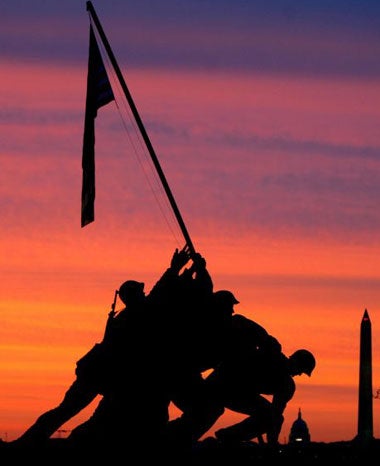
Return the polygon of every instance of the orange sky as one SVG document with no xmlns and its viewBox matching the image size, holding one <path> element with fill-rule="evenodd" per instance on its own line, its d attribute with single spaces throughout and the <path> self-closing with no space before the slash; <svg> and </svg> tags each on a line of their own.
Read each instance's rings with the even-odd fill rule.
<svg viewBox="0 0 380 466">
<path fill-rule="evenodd" d="M 154 62 L 128 67 L 127 50 L 120 59 L 127 81 L 197 250 L 205 256 L 216 289 L 231 288 L 241 302 L 235 310 L 257 321 L 280 340 L 287 355 L 301 346 L 314 351 L 318 365 L 311 378 L 297 376 L 297 392 L 286 411 L 281 440 L 286 438 L 300 407 L 314 441 L 350 440 L 357 430 L 358 365 L 360 324 L 365 307 L 372 321 L 373 391 L 380 387 L 380 311 L 379 237 L 379 109 L 380 83 L 377 77 L 342 74 L 281 72 L 238 68 L 159 66 Z M 57 405 L 74 377 L 75 362 L 101 337 L 115 289 L 128 277 L 145 281 L 148 291 L 168 265 L 174 249 L 183 245 L 182 236 L 167 207 L 161 212 L 140 164 L 146 165 L 145 154 L 133 148 L 119 116 L 125 117 L 119 97 L 120 114 L 113 102 L 100 110 L 96 122 L 97 192 L 94 223 L 80 229 L 81 158 L 87 64 L 87 19 L 82 9 L 81 60 L 42 59 L 35 48 L 32 56 L 15 60 L 0 54 L 1 86 L 0 204 L 2 220 L 0 269 L 2 273 L 0 300 L 0 438 L 15 439 L 44 411 Z M 300 52 L 309 47 L 311 56 L 327 46 L 311 35 L 301 44 L 295 32 L 285 45 Z M 374 398 L 374 434 L 380 436 L 380 401 Z M 93 405 L 62 428 L 68 431 L 91 413 Z M 358 57 L 370 56 L 363 38 L 358 42 Z M 267 32 L 257 36 L 256 44 L 269 44 Z M 226 424 L 236 417 L 228 413 L 214 427 Z M 115 21 L 115 30 L 109 31 L 109 40 L 122 34 Z M 340 49 L 337 41 L 331 41 L 331 54 Z M 212 33 L 207 42 L 212 51 Z"/>
</svg>

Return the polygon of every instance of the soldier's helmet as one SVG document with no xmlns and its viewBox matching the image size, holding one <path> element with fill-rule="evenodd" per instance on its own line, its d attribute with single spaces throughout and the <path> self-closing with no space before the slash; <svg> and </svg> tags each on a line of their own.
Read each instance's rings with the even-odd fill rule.
<svg viewBox="0 0 380 466">
<path fill-rule="evenodd" d="M 214 293 L 214 300 L 219 303 L 222 303 L 232 305 L 239 304 L 239 302 L 236 298 L 231 291 L 225 290 L 220 290 L 215 292 Z"/>
<path fill-rule="evenodd" d="M 316 361 L 314 355 L 309 351 L 305 349 L 299 349 L 293 353 L 290 357 L 295 363 L 297 367 L 301 372 L 311 376 L 312 373 L 316 365 Z"/>
<path fill-rule="evenodd" d="M 118 291 L 121 300 L 125 303 L 129 300 L 141 296 L 144 292 L 144 283 L 133 280 L 126 280 L 120 287 Z"/>
</svg>

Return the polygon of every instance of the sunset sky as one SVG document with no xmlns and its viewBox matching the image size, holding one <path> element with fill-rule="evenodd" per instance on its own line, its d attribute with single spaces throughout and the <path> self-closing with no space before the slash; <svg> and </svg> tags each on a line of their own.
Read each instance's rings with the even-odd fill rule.
<svg viewBox="0 0 380 466">
<path fill-rule="evenodd" d="M 312 377 L 296 377 L 297 391 L 287 408 L 280 441 L 286 441 L 300 407 L 313 441 L 351 440 L 357 433 L 359 336 L 362 316 L 367 308 L 372 325 L 373 391 L 380 390 L 380 4 L 378 0 L 159 0 L 97 0 L 92 1 L 125 78 L 196 249 L 205 257 L 216 289 L 230 288 L 240 301 L 235 310 L 260 323 L 281 342 L 286 355 L 303 346 L 314 353 L 318 362 Z M 128 278 L 144 281 L 148 292 L 170 262 L 174 250 L 185 242 L 159 184 L 149 166 L 149 157 L 136 140 L 122 94 L 110 69 L 116 100 L 99 110 L 96 122 L 96 188 L 95 221 L 82 229 L 80 225 L 81 165 L 88 55 L 89 18 L 84 0 L 16 0 L 0 3 L 0 213 L 1 217 L 0 370 L 0 438 L 13 441 L 43 412 L 57 405 L 74 378 L 75 362 L 101 339 L 115 289 Z M 92 413 L 94 404 L 62 427 L 62 436 Z M 374 436 L 380 437 L 380 398 L 373 398 Z M 211 432 L 240 418 L 228 411 Z"/>
</svg>

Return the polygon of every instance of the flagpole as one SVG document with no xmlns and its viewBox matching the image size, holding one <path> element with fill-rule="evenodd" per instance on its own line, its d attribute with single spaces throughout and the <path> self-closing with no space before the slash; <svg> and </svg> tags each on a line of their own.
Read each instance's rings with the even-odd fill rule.
<svg viewBox="0 0 380 466">
<path fill-rule="evenodd" d="M 191 239 L 175 200 L 167 181 L 159 162 L 139 114 L 135 104 L 127 86 L 112 50 L 94 8 L 91 1 L 87 1 L 86 6 L 95 24 L 106 51 L 120 83 L 142 136 L 146 145 L 154 165 L 156 169 L 178 222 L 191 255 L 195 255 L 195 250 Z"/>
</svg>

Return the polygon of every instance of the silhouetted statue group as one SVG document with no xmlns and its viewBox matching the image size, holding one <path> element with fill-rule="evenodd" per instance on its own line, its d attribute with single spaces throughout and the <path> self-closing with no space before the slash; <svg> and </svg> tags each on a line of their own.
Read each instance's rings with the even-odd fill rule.
<svg viewBox="0 0 380 466">
<path fill-rule="evenodd" d="M 100 401 L 90 418 L 73 429 L 67 439 L 68 444 L 91 449 L 110 448 L 134 452 L 149 448 L 186 452 L 214 425 L 226 408 L 248 416 L 242 421 L 214 432 L 217 440 L 223 442 L 238 442 L 257 438 L 261 443 L 277 444 L 284 418 L 282 414 L 295 392 L 294 376 L 305 373 L 310 376 L 315 366 L 315 358 L 311 352 L 301 348 L 288 357 L 282 353 L 281 344 L 260 325 L 244 316 L 234 312 L 234 306 L 239 303 L 231 291 L 223 290 L 215 291 L 204 257 L 197 253 L 191 255 L 186 247 L 173 253 L 170 265 L 148 294 L 144 293 L 144 284 L 133 280 L 125 281 L 116 292 L 125 307 L 119 312 L 115 311 L 115 301 L 109 314 L 103 339 L 76 363 L 76 378 L 58 406 L 44 413 L 14 443 L 18 445 L 39 446 L 45 444 L 60 427 L 86 407 L 100 394 Z M 169 419 L 169 404 L 174 403 L 181 413 L 176 419 Z"/>
</svg>

